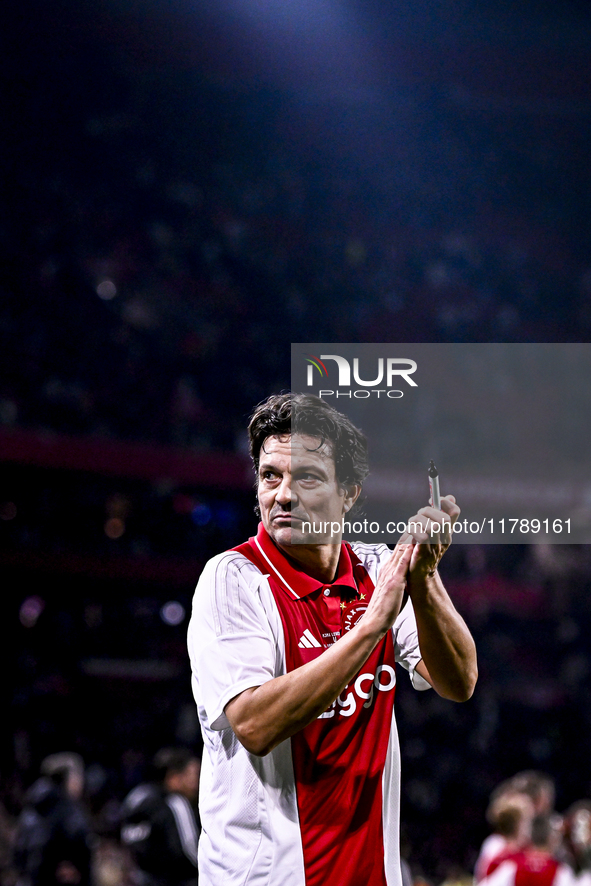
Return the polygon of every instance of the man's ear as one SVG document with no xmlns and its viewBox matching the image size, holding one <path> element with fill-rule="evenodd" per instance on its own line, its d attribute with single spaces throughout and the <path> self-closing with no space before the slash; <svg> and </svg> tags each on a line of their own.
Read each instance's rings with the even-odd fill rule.
<svg viewBox="0 0 591 886">
<path fill-rule="evenodd" d="M 258 465 L 255 472 L 255 480 L 253 485 L 256 497 L 256 502 L 253 509 L 256 516 L 260 519 L 261 515 L 260 511 L 260 507 L 258 497 L 259 480 L 258 475 Z"/>
<path fill-rule="evenodd" d="M 351 509 L 360 495 L 362 488 L 360 485 L 354 484 L 349 486 L 345 487 L 345 495 L 343 504 L 344 512 L 346 513 L 351 510 Z"/>
</svg>

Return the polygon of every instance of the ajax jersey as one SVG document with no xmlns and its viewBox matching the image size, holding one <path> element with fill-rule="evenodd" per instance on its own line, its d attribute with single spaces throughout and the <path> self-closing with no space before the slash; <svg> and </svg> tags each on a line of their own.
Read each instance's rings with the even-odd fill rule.
<svg viewBox="0 0 591 886">
<path fill-rule="evenodd" d="M 395 660 L 392 636 L 389 631 L 355 678 L 325 713 L 291 738 L 291 746 L 307 886 L 324 886 L 329 872 L 338 872 L 338 883 L 352 882 L 386 886 L 383 864 L 382 801 L 381 778 L 385 763 L 395 691 Z M 293 582 L 303 594 L 286 588 L 291 576 L 280 576 L 271 569 L 269 582 L 281 619 L 285 640 L 286 671 L 291 671 L 319 656 L 362 616 L 373 593 L 374 585 L 360 561 L 348 546 L 343 544 L 336 581 L 310 590 L 299 581 Z M 260 532 L 259 536 L 236 549 L 263 570 L 267 565 L 265 554 L 273 558 L 275 544 Z M 351 881 L 344 870 L 350 869 Z"/>
<path fill-rule="evenodd" d="M 198 584 L 189 634 L 194 689 L 203 731 L 205 783 L 202 776 L 201 814 L 203 826 L 200 851 L 200 882 L 312 886 L 322 886 L 331 879 L 344 886 L 397 886 L 400 882 L 398 847 L 399 752 L 393 711 L 397 660 L 410 670 L 417 688 L 428 687 L 413 670 L 420 659 L 413 610 L 410 603 L 340 696 L 314 721 L 262 759 L 249 754 L 234 737 L 222 707 L 239 692 L 313 661 L 362 618 L 371 597 L 379 564 L 390 556 L 387 546 L 342 545 L 337 575 L 331 584 L 322 584 L 299 570 L 275 545 L 261 525 L 257 536 L 217 560 L 213 578 L 216 613 Z M 220 782 L 227 779 L 228 760 L 220 760 L 219 739 L 226 731 L 235 756 L 250 761 L 249 767 L 235 766 L 232 782 L 256 773 L 259 814 L 239 824 L 244 812 L 226 810 L 229 825 L 220 836 L 220 821 L 208 816 L 208 806 L 221 807 Z M 239 871 L 233 856 L 254 839 L 253 827 L 259 841 L 257 851 L 243 852 L 243 869 Z M 199 646 L 204 643 L 217 654 L 217 661 L 207 660 Z M 261 656 L 257 665 L 237 662 L 239 656 Z M 202 623 L 213 619 L 216 640 Z M 228 593 L 227 582 L 232 581 L 240 593 Z M 235 841 L 235 847 L 222 847 L 228 839 Z M 227 797 L 230 808 L 238 798 Z M 270 842 L 265 848 L 267 830 Z"/>
</svg>

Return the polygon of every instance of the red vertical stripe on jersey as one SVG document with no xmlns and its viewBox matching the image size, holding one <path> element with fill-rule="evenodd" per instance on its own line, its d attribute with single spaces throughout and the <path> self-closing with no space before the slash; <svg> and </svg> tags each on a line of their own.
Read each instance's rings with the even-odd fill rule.
<svg viewBox="0 0 591 886">
<path fill-rule="evenodd" d="M 344 886 L 386 886 L 382 816 L 382 775 L 385 764 L 392 720 L 395 688 L 395 659 L 392 635 L 389 631 L 356 676 L 326 712 L 291 739 L 307 886 L 325 886 L 329 881 Z M 271 573 L 269 581 L 281 618 L 285 635 L 286 669 L 291 671 L 314 659 L 336 640 L 339 634 L 338 614 L 334 596 L 323 595 L 325 585 L 297 599 L 284 588 L 277 577 Z M 343 545 L 341 557 L 350 558 L 360 590 L 368 602 L 374 589 L 371 579 L 348 546 Z M 237 548 L 266 574 L 270 571 L 252 540 Z M 321 645 L 312 647 L 300 643 L 305 630 Z M 275 548 L 272 563 L 280 568 L 283 555 Z M 334 592 L 348 594 L 348 588 L 335 585 Z M 289 576 L 293 580 L 293 562 Z"/>
</svg>

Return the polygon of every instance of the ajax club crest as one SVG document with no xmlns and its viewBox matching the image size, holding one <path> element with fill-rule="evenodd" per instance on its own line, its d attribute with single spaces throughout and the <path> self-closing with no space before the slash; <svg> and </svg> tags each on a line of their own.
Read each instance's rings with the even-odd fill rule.
<svg viewBox="0 0 591 886">
<path fill-rule="evenodd" d="M 341 614 L 342 632 L 349 631 L 361 620 L 367 609 L 368 603 L 364 601 L 354 600 L 346 605 Z"/>
</svg>

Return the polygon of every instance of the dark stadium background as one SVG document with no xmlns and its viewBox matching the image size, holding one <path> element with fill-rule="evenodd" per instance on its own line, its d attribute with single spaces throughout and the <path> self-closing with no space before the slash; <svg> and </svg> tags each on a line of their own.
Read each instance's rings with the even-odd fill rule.
<svg viewBox="0 0 591 886">
<path fill-rule="evenodd" d="M 77 750 L 88 764 L 88 799 L 101 837 L 114 838 L 118 802 L 146 773 L 152 753 L 165 743 L 200 747 L 184 641 L 191 594 L 205 559 L 245 539 L 256 527 L 244 429 L 251 407 L 270 392 L 289 387 L 289 344 L 293 341 L 586 341 L 591 333 L 591 14 L 587 2 L 384 0 L 215 0 L 27 1 L 3 7 L 0 333 L 0 536 L 4 710 L 0 757 L 2 863 L 6 869 L 11 825 L 46 753 Z M 586 547 L 457 547 L 444 560 L 446 583 L 477 639 L 481 675 L 475 697 L 462 707 L 411 691 L 400 677 L 398 706 L 404 765 L 404 845 L 414 871 L 437 883 L 470 870 L 485 830 L 484 811 L 491 788 L 520 768 L 538 768 L 556 778 L 558 810 L 591 794 L 590 591 L 591 555 Z"/>
</svg>

